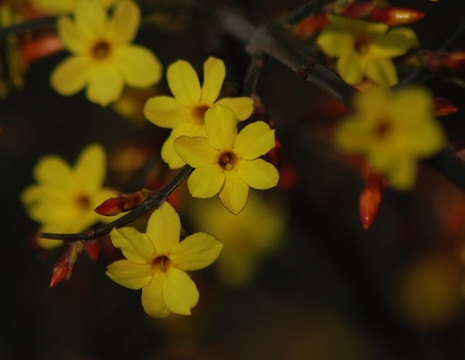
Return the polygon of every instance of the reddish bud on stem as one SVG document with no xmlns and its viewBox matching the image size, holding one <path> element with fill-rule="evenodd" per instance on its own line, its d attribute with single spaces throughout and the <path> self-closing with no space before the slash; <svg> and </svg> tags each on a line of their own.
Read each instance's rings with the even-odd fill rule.
<svg viewBox="0 0 465 360">
<path fill-rule="evenodd" d="M 137 192 L 125 194 L 118 194 L 117 197 L 108 199 L 96 208 L 93 210 L 98 214 L 106 216 L 112 216 L 117 215 L 123 212 L 131 210 L 140 204 L 153 194 L 155 192 L 145 189 L 143 189 Z"/>
<path fill-rule="evenodd" d="M 389 26 L 395 26 L 409 24 L 418 21 L 424 17 L 424 13 L 416 10 L 406 8 L 394 7 L 384 7 L 382 8 L 377 8 L 373 9 L 369 18 L 371 21 L 384 23 Z"/>
<path fill-rule="evenodd" d="M 383 179 L 382 175 L 370 171 L 367 177 L 366 184 L 360 195 L 359 202 L 359 214 L 362 225 L 365 230 L 368 230 L 372 225 L 378 213 L 381 204 L 382 196 L 382 189 Z"/>
<path fill-rule="evenodd" d="M 355 1 L 348 6 L 340 12 L 341 15 L 352 18 L 357 19 L 359 19 L 368 16 L 373 11 L 375 7 L 375 3 L 373 2 L 359 2 Z"/>
<path fill-rule="evenodd" d="M 56 286 L 59 283 L 64 280 L 68 280 L 71 276 L 74 266 L 80 254 L 84 250 L 84 245 L 82 241 L 77 241 L 72 244 L 62 256 L 58 262 L 53 266 L 52 274 L 49 286 L 52 288 Z"/>
<path fill-rule="evenodd" d="M 457 112 L 458 111 L 458 107 L 452 103 L 447 99 L 441 97 L 437 97 L 433 99 L 434 112 L 434 116 L 437 117 L 445 116 L 453 114 Z"/>
<path fill-rule="evenodd" d="M 60 38 L 56 35 L 48 34 L 50 35 L 45 35 L 31 41 L 26 42 L 22 44 L 20 48 L 25 60 L 28 64 L 51 55 L 63 49 L 63 44 Z"/>
<path fill-rule="evenodd" d="M 425 67 L 432 71 L 443 71 L 445 70 L 453 72 L 461 73 L 465 72 L 465 51 L 452 51 L 454 52 L 440 53 L 431 53 L 433 52 L 422 53 L 420 58 L 423 63 Z"/>
<path fill-rule="evenodd" d="M 302 39 L 306 39 L 310 38 L 322 28 L 329 23 L 329 18 L 328 14 L 325 13 L 321 14 L 313 14 L 307 17 L 301 21 L 293 27 L 293 32 L 297 38 Z"/>
</svg>

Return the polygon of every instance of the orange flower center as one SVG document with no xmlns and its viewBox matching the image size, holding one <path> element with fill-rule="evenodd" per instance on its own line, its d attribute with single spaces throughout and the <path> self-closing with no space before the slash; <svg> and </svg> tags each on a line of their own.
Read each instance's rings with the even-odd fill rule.
<svg viewBox="0 0 465 360">
<path fill-rule="evenodd" d="M 197 124 L 203 125 L 204 123 L 204 117 L 206 112 L 209 108 L 209 106 L 205 105 L 199 105 L 193 109 L 193 115 Z"/>
<path fill-rule="evenodd" d="M 87 210 L 90 209 L 91 205 L 91 201 L 89 197 L 88 196 L 83 194 L 84 195 L 78 195 L 80 196 L 76 197 L 75 202 L 78 207 L 83 210 Z"/>
<path fill-rule="evenodd" d="M 153 266 L 155 270 L 158 270 L 162 272 L 166 272 L 168 269 L 168 268 L 170 261 L 168 257 L 163 255 L 155 258 L 155 259 L 153 262 Z"/>
<path fill-rule="evenodd" d="M 110 55 L 111 51 L 111 46 L 109 42 L 105 40 L 102 40 L 94 44 L 91 51 L 93 57 L 98 60 L 102 60 L 107 58 Z"/>
<path fill-rule="evenodd" d="M 360 33 L 362 34 L 357 34 L 355 37 L 354 47 L 357 53 L 362 54 L 360 55 L 367 54 L 369 50 L 369 45 L 372 43 L 373 39 L 368 35 L 364 33 Z"/>
<path fill-rule="evenodd" d="M 218 162 L 222 169 L 227 170 L 232 170 L 237 160 L 237 159 L 236 155 L 232 152 L 225 152 L 220 155 Z"/>
<path fill-rule="evenodd" d="M 393 128 L 393 126 L 391 122 L 386 119 L 380 119 L 380 120 L 374 129 L 374 133 L 377 138 L 384 138 L 388 136 L 388 134 L 392 132 Z"/>
</svg>

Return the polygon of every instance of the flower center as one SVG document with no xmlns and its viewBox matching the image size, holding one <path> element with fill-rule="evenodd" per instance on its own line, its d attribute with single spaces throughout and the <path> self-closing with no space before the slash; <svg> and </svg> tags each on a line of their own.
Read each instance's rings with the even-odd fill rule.
<svg viewBox="0 0 465 360">
<path fill-rule="evenodd" d="M 372 42 L 372 38 L 368 35 L 363 33 L 362 34 L 358 34 L 355 36 L 355 40 L 354 47 L 356 52 L 362 55 L 367 54 L 369 51 L 369 46 Z"/>
<path fill-rule="evenodd" d="M 98 60 L 102 60 L 107 58 L 110 54 L 111 50 L 111 46 L 108 41 L 104 40 L 101 40 L 94 44 L 91 51 L 93 57 Z"/>
<path fill-rule="evenodd" d="M 374 133 L 377 138 L 383 138 L 387 137 L 389 133 L 391 133 L 393 129 L 393 127 L 392 123 L 387 120 L 389 119 L 381 119 L 375 127 L 374 129 Z"/>
<path fill-rule="evenodd" d="M 80 196 L 76 197 L 75 202 L 78 207 L 83 210 L 88 210 L 91 206 L 91 202 L 90 198 L 86 195 L 78 195 Z"/>
<path fill-rule="evenodd" d="M 166 272 L 168 269 L 168 268 L 170 261 L 168 257 L 163 255 L 155 258 L 155 259 L 153 262 L 154 269 L 162 272 Z"/>
<path fill-rule="evenodd" d="M 220 155 L 220 156 L 218 160 L 218 164 L 225 170 L 232 170 L 237 160 L 236 155 L 232 152 L 225 152 Z"/>
<path fill-rule="evenodd" d="M 193 109 L 193 115 L 197 124 L 203 125 L 204 123 L 204 117 L 206 112 L 209 108 L 209 106 L 205 105 L 199 105 Z"/>
</svg>

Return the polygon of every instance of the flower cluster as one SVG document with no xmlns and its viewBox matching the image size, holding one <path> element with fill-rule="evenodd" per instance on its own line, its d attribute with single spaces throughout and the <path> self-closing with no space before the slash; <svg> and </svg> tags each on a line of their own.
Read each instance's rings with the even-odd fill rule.
<svg viewBox="0 0 465 360">
<path fill-rule="evenodd" d="M 34 169 L 34 177 L 38 183 L 29 186 L 22 192 L 21 199 L 30 217 L 41 224 L 39 231 L 49 233 L 74 233 L 83 231 L 98 222 L 109 222 L 115 218 L 98 215 L 93 210 L 105 200 L 116 195 L 117 190 L 103 186 L 106 174 L 106 155 L 102 145 L 92 144 L 86 147 L 79 156 L 73 168 L 58 156 L 45 156 L 38 163 Z M 49 248 L 59 246 L 61 241 L 39 238 L 38 243 L 40 247 Z"/>
<path fill-rule="evenodd" d="M 417 37 L 411 29 L 403 27 L 391 29 L 385 24 L 371 22 L 355 19 L 351 19 L 335 16 L 317 38 L 316 43 L 326 55 L 337 58 L 337 71 L 344 80 L 350 84 L 359 84 L 365 77 L 376 84 L 387 87 L 394 85 L 398 82 L 398 76 L 392 58 L 403 55 L 410 49 L 418 45 Z"/>
<path fill-rule="evenodd" d="M 58 20 L 58 33 L 65 47 L 73 54 L 56 67 L 51 76 L 51 86 L 62 95 L 72 95 L 86 88 L 86 95 L 89 100 L 104 106 L 118 99 L 121 95 L 125 84 L 139 88 L 145 88 L 155 84 L 161 79 L 161 65 L 159 61 L 151 51 L 141 46 L 131 44 L 135 36 L 140 23 L 140 10 L 134 2 L 125 0 L 118 3 L 110 19 L 101 1 L 93 0 L 81 0 L 76 4 L 74 12 L 74 21 L 66 16 Z"/>
<path fill-rule="evenodd" d="M 445 138 L 442 128 L 433 115 L 433 100 L 431 94 L 422 88 L 413 86 L 393 92 L 383 88 L 374 88 L 364 93 L 358 94 L 354 102 L 355 113 L 345 118 L 335 132 L 335 143 L 342 150 L 347 152 L 366 155 L 369 165 L 375 170 L 386 175 L 389 182 L 393 187 L 403 190 L 410 189 L 415 182 L 418 165 L 418 159 L 432 156 L 445 146 Z"/>
</svg>

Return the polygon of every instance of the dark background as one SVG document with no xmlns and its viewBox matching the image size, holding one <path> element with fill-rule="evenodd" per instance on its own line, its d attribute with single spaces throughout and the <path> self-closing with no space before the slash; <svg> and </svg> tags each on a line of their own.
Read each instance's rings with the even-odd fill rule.
<svg viewBox="0 0 465 360">
<path fill-rule="evenodd" d="M 140 307 L 140 292 L 119 287 L 104 275 L 106 261 L 93 262 L 82 255 L 71 279 L 50 290 L 48 286 L 52 266 L 59 256 L 59 251 L 45 252 L 32 248 L 30 239 L 38 225 L 27 217 L 19 200 L 20 191 L 33 182 L 32 169 L 42 154 L 58 154 L 73 163 L 81 149 L 90 142 L 101 142 L 109 151 L 122 142 L 160 140 L 160 135 L 152 124 L 137 128 L 113 111 L 88 102 L 82 93 L 71 97 L 61 97 L 50 88 L 48 79 L 52 69 L 66 55 L 62 53 L 32 64 L 26 74 L 24 90 L 10 92 L 0 103 L 0 124 L 4 133 L 0 136 L 1 220 L 0 359 L 257 359 L 465 359 L 465 322 L 463 299 L 465 272 L 459 256 L 464 244 L 465 196 L 460 190 L 423 164 L 416 189 L 406 193 L 386 190 L 378 219 L 369 231 L 363 231 L 358 219 L 358 196 L 363 186 L 362 176 L 328 143 L 328 135 L 344 110 L 311 84 L 302 82 L 288 69 L 271 59 L 267 61 L 258 85 L 258 93 L 276 124 L 277 134 L 282 143 L 284 162 L 297 170 L 298 180 L 294 187 L 269 192 L 285 197 L 289 206 L 285 245 L 263 262 L 253 282 L 241 288 L 229 288 L 217 282 L 211 269 L 195 275 L 202 299 L 191 317 L 172 316 L 163 320 L 150 319 Z M 188 59 L 197 70 L 210 54 L 222 57 L 227 65 L 229 83 L 238 84 L 245 75 L 248 59 L 242 44 L 205 26 L 200 18 L 194 20 L 184 32 L 166 31 L 147 26 L 141 28 L 137 41 L 153 49 L 165 67 L 178 58 Z M 424 49 L 437 49 L 449 38 L 464 19 L 462 2 L 416 0 L 391 3 L 424 11 L 425 18 L 413 26 Z M 463 147 L 465 90 L 446 79 L 428 78 L 425 83 L 436 95 L 446 97 L 460 107 L 458 113 L 441 120 L 455 149 Z M 299 1 L 264 1 L 258 2 L 234 2 L 230 5 L 249 9 L 245 13 L 251 18 L 277 19 L 300 5 Z M 464 49 L 465 43 L 462 35 L 453 44 L 453 49 Z"/>
</svg>

